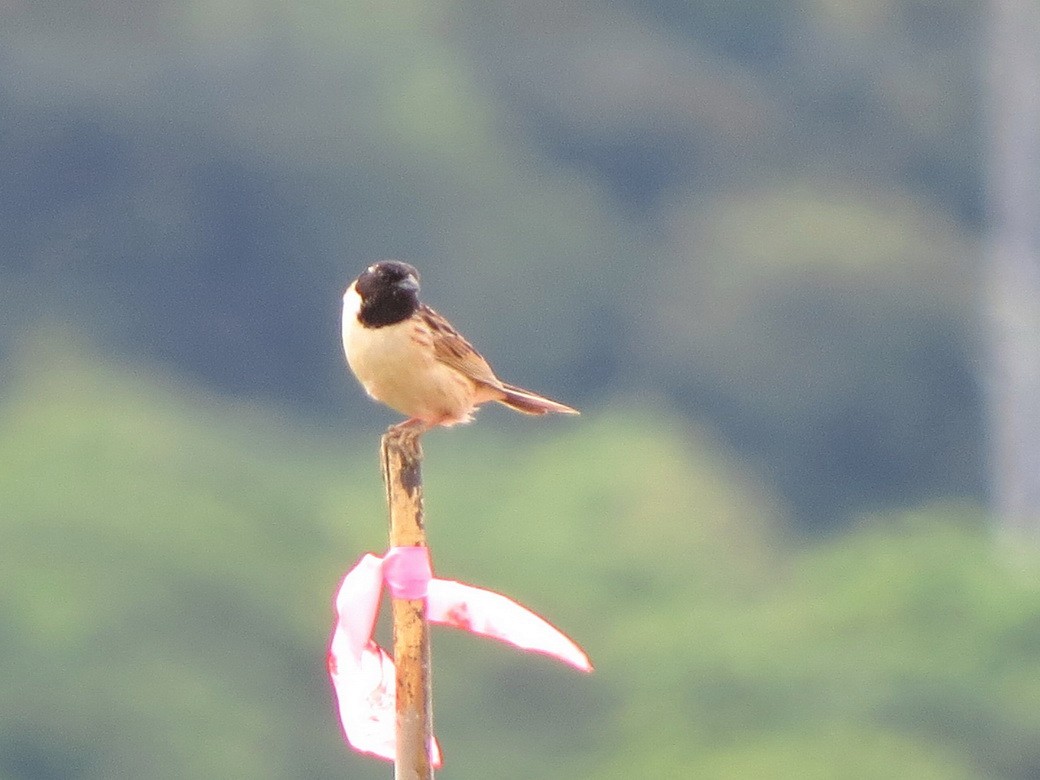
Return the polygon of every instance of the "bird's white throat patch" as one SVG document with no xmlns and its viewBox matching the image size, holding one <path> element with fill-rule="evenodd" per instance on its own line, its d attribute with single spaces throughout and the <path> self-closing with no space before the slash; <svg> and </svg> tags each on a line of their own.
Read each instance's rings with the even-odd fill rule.
<svg viewBox="0 0 1040 780">
<path fill-rule="evenodd" d="M 356 320 L 362 304 L 361 298 L 356 289 L 356 283 L 352 283 L 345 292 L 343 298 L 343 318 L 345 327 L 348 320 Z"/>
</svg>

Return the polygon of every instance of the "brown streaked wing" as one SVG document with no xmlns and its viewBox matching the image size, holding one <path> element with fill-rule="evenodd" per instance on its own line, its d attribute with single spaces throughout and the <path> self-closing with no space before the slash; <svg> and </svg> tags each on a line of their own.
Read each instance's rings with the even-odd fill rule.
<svg viewBox="0 0 1040 780">
<path fill-rule="evenodd" d="M 502 384 L 488 363 L 464 337 L 445 319 L 423 303 L 420 308 L 419 313 L 432 334 L 435 357 L 443 363 L 476 381 L 502 390 Z"/>
</svg>

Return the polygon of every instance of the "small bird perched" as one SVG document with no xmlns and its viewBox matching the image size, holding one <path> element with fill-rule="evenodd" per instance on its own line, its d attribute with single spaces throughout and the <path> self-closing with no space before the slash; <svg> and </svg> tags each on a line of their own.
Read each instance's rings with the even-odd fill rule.
<svg viewBox="0 0 1040 780">
<path fill-rule="evenodd" d="M 370 397 L 410 417 L 400 426 L 420 429 L 470 422 L 477 406 L 493 400 L 525 414 L 542 415 L 550 412 L 578 414 L 577 410 L 537 394 L 500 381 L 488 363 L 446 319 L 418 300 L 419 276 L 415 267 L 399 261 L 381 261 L 367 268 L 347 289 L 343 298 L 342 337 L 348 364 Z"/>
</svg>

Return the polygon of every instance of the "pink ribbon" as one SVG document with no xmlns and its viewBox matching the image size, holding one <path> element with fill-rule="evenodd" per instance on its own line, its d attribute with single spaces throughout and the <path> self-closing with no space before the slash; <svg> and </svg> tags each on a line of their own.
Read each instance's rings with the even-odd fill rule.
<svg viewBox="0 0 1040 780">
<path fill-rule="evenodd" d="M 428 594 L 428 587 L 432 579 L 432 571 L 428 548 L 416 546 L 391 547 L 383 559 L 383 575 L 385 583 L 393 598 L 409 600 L 425 599 Z"/>
<path fill-rule="evenodd" d="M 565 635 L 542 618 L 503 595 L 458 582 L 433 578 L 427 547 L 395 547 L 383 558 L 366 553 L 344 578 L 335 598 L 336 619 L 327 660 L 345 738 L 355 750 L 393 761 L 395 753 L 395 672 L 392 659 L 372 638 L 384 581 L 394 598 L 411 599 L 426 598 L 428 621 L 451 626 L 514 645 L 523 650 L 545 654 L 588 673 L 593 669 L 585 653 Z M 441 766 L 441 752 L 435 739 L 430 746 L 431 760 L 435 767 Z"/>
</svg>

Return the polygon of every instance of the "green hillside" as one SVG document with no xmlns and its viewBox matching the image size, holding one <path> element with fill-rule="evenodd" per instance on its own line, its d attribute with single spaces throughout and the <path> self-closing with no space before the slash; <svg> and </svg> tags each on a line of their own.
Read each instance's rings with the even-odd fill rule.
<svg viewBox="0 0 1040 780">
<path fill-rule="evenodd" d="M 985 492 L 984 325 L 980 317 L 985 180 L 985 4 L 968 0 L 886 0 L 880 3 L 683 0 L 336 2 L 285 3 L 268 0 L 96 0 L 88 6 L 20 2 L 0 23 L 0 182 L 0 358 L 34 328 L 75 327 L 116 360 L 158 362 L 216 392 L 248 397 L 259 393 L 334 421 L 359 395 L 347 394 L 335 336 L 339 296 L 351 279 L 376 258 L 399 257 L 422 269 L 425 299 L 475 341 L 505 378 L 581 405 L 602 405 L 619 393 L 652 394 L 688 425 L 707 425 L 782 495 L 792 526 L 810 534 L 840 529 L 866 511 Z"/>
<path fill-rule="evenodd" d="M 510 422 L 503 411 L 486 409 L 475 427 L 427 436 L 425 479 L 431 541 L 438 573 L 506 592 L 546 615 L 586 647 L 598 669 L 591 677 L 445 630 L 434 634 L 436 724 L 452 778 L 814 777 L 888 778 L 1029 777 L 1040 771 L 1040 592 L 1002 562 L 972 508 L 935 508 L 867 521 L 849 535 L 801 549 L 783 537 L 776 504 L 707 437 L 672 418 L 619 403 L 572 420 Z M 0 776 L 10 778 L 386 778 L 388 767 L 352 754 L 340 740 L 324 669 L 333 588 L 362 551 L 383 549 L 385 526 L 374 438 L 321 431 L 272 407 L 222 401 L 139 368 L 98 364 L 82 353 L 48 347 L 43 339 L 7 378 L 0 413 L 0 702 Z"/>
</svg>

